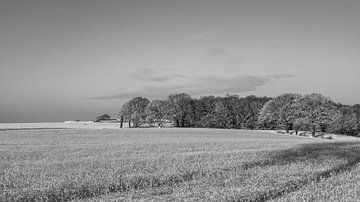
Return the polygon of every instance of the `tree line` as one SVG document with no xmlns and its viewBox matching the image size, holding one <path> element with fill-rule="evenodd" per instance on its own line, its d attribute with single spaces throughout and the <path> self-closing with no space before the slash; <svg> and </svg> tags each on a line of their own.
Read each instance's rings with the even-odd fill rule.
<svg viewBox="0 0 360 202">
<path fill-rule="evenodd" d="M 167 122 L 171 121 L 175 127 L 194 127 L 217 128 L 255 129 L 256 129 L 259 110 L 271 98 L 251 96 L 241 98 L 235 95 L 228 95 L 224 97 L 206 96 L 196 99 L 184 93 L 170 95 L 166 100 L 153 100 L 151 101 L 146 98 L 140 97 L 136 97 L 125 103 L 120 111 L 119 116 L 123 118 L 124 121 L 132 124 L 131 127 L 138 127 L 142 124 L 146 123 L 151 125 L 162 126 Z"/>
<path fill-rule="evenodd" d="M 145 124 L 149 126 L 161 127 L 170 121 L 176 127 L 222 128 L 243 129 L 267 129 L 276 130 L 281 129 L 287 132 L 291 130 L 300 131 L 311 131 L 313 135 L 319 131 L 337 133 L 356 136 L 360 131 L 360 105 L 345 105 L 333 102 L 332 100 L 320 94 L 313 94 L 303 95 L 291 93 L 287 93 L 274 98 L 250 96 L 242 98 L 236 95 L 228 95 L 224 97 L 206 96 L 196 99 L 184 93 L 170 95 L 164 100 L 152 100 L 142 97 L 136 97 L 130 100 L 123 105 L 119 114 L 120 119 L 128 123 L 130 127 L 139 127 Z"/>
<path fill-rule="evenodd" d="M 258 123 L 258 127 L 261 129 L 284 129 L 288 133 L 289 130 L 301 131 L 311 131 L 313 136 L 317 132 L 326 132 L 350 135 L 355 136 L 359 135 L 360 129 L 360 105 L 344 105 L 340 103 L 334 103 L 331 99 L 316 93 L 305 95 L 287 93 L 274 98 L 266 103 L 259 112 Z"/>
</svg>

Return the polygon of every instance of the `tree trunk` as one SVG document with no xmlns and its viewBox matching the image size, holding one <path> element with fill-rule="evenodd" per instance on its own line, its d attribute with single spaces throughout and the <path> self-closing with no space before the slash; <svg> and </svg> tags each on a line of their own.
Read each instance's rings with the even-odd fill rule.
<svg viewBox="0 0 360 202">
<path fill-rule="evenodd" d="M 315 137 L 316 129 L 316 125 L 314 124 L 310 127 L 312 127 L 312 136 Z"/>
<path fill-rule="evenodd" d="M 124 122 L 123 116 L 121 116 L 120 121 L 120 128 L 123 128 L 123 120 Z"/>
</svg>

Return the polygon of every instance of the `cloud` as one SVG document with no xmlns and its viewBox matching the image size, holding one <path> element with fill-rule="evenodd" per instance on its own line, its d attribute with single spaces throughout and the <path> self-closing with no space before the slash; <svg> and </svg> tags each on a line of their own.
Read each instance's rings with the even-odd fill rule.
<svg viewBox="0 0 360 202">
<path fill-rule="evenodd" d="M 205 95 L 209 94 L 222 95 L 236 93 L 250 92 L 256 90 L 256 89 L 269 83 L 273 80 L 267 76 L 238 75 L 240 76 L 228 77 L 223 77 L 213 76 L 198 78 L 196 83 L 195 81 L 192 85 L 185 86 L 185 91 L 194 96 Z"/>
<path fill-rule="evenodd" d="M 175 78 L 182 78 L 183 76 L 184 75 L 172 73 L 172 70 L 167 68 L 143 68 L 136 72 L 132 73 L 129 74 L 129 79 L 130 77 L 134 81 L 156 82 L 165 82 L 171 80 Z"/>
<path fill-rule="evenodd" d="M 244 60 L 236 54 L 224 47 L 216 45 L 214 45 L 214 42 L 217 37 L 221 32 L 222 31 L 216 30 L 210 30 L 205 32 L 194 34 L 190 39 L 194 42 L 202 42 L 197 44 L 204 48 L 203 51 L 204 51 L 206 56 L 214 56 L 218 59 L 222 61 L 221 63 L 225 64 L 229 64 L 231 65 L 243 63 Z"/>
<path fill-rule="evenodd" d="M 219 46 L 212 46 L 206 49 L 207 54 L 212 55 L 227 55 L 229 52 L 223 48 Z"/>
<path fill-rule="evenodd" d="M 244 59 L 242 59 L 238 57 L 234 57 L 229 59 L 224 63 L 229 64 L 240 64 L 244 62 Z"/>
<path fill-rule="evenodd" d="M 191 36 L 191 40 L 194 42 L 199 43 L 204 42 L 208 42 L 212 40 L 221 32 L 218 30 L 209 30 L 207 31 L 206 31 L 194 34 L 195 35 Z"/>
<path fill-rule="evenodd" d="M 296 75 L 290 74 L 271 74 L 273 75 L 269 75 L 268 77 L 273 79 L 277 79 L 288 78 L 293 77 Z"/>
<path fill-rule="evenodd" d="M 221 60 L 223 64 L 228 64 L 232 65 L 239 64 L 244 62 L 244 59 L 235 54 L 231 51 L 230 51 L 223 47 L 219 46 L 211 46 L 207 48 L 206 48 L 205 52 L 207 56 L 216 56 L 217 58 L 217 59 Z"/>
<path fill-rule="evenodd" d="M 145 89 L 141 91 L 126 92 L 118 94 L 113 95 L 103 96 L 93 97 L 93 99 L 107 100 L 111 100 L 115 99 L 124 100 L 130 99 L 136 97 L 143 97 L 152 98 L 154 95 L 155 97 L 157 96 L 156 92 L 155 94 L 151 93 L 150 95 L 148 92 L 145 92 Z"/>
<path fill-rule="evenodd" d="M 271 41 L 266 41 L 265 45 L 268 47 L 273 48 L 282 47 L 284 46 L 284 42 L 280 40 L 269 40 Z"/>
<path fill-rule="evenodd" d="M 177 87 L 156 87 L 146 86 L 141 90 L 129 92 L 120 93 L 118 94 L 105 96 L 93 97 L 93 99 L 112 100 L 116 99 L 121 100 L 128 100 L 135 97 L 145 97 L 149 99 L 165 99 L 168 95 L 176 93 L 179 93 L 179 91 L 176 91 Z"/>
<path fill-rule="evenodd" d="M 274 81 L 282 78 L 294 76 L 289 74 L 277 74 L 275 75 L 262 76 L 244 75 L 240 75 L 232 77 L 209 76 L 207 77 L 199 77 L 187 78 L 190 80 L 186 84 L 180 85 L 166 85 L 158 87 L 148 86 L 144 86 L 141 90 L 130 92 L 118 93 L 120 94 L 105 96 L 95 97 L 95 99 L 130 99 L 139 96 L 146 97 L 150 99 L 161 98 L 165 98 L 171 94 L 184 92 L 194 96 L 207 95 L 211 94 L 216 95 L 220 95 L 241 93 L 253 91 Z"/>
</svg>

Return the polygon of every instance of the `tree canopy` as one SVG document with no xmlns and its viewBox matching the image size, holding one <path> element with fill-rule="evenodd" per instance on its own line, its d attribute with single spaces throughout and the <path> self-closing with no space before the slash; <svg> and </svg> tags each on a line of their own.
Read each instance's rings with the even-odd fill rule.
<svg viewBox="0 0 360 202">
<path fill-rule="evenodd" d="M 128 121 L 130 126 L 130 122 L 131 124 L 132 122 L 134 127 L 138 127 L 141 121 L 144 121 L 146 117 L 146 115 L 145 111 L 147 106 L 150 102 L 147 98 L 139 97 L 135 97 L 123 105 L 123 106 L 119 114 L 119 115 L 123 116 L 124 120 Z"/>
<path fill-rule="evenodd" d="M 351 135 L 358 135 L 360 131 L 360 105 L 347 106 L 339 103 L 335 103 L 325 96 L 316 93 L 304 95 L 293 93 L 286 93 L 274 98 L 250 96 L 242 98 L 236 95 L 226 95 L 225 97 L 205 96 L 195 99 L 185 93 L 171 94 L 164 100 L 155 100 L 151 101 L 146 98 L 140 97 L 136 97 L 130 100 L 123 105 L 119 114 L 126 122 L 132 123 L 132 127 L 138 127 L 145 123 L 151 126 L 161 127 L 167 122 L 171 121 L 175 127 L 195 127 L 241 129 L 281 129 L 287 132 L 291 130 L 303 130 L 312 131 L 313 136 L 318 131 L 339 133 Z"/>
</svg>

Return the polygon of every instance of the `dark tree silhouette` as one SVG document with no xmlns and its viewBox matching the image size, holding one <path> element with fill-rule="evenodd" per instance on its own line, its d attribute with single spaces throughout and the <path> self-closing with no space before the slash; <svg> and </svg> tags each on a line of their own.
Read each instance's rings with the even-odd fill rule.
<svg viewBox="0 0 360 202">
<path fill-rule="evenodd" d="M 105 114 L 97 116 L 95 120 L 93 121 L 98 122 L 101 120 L 108 120 L 112 118 L 107 114 Z"/>
</svg>

